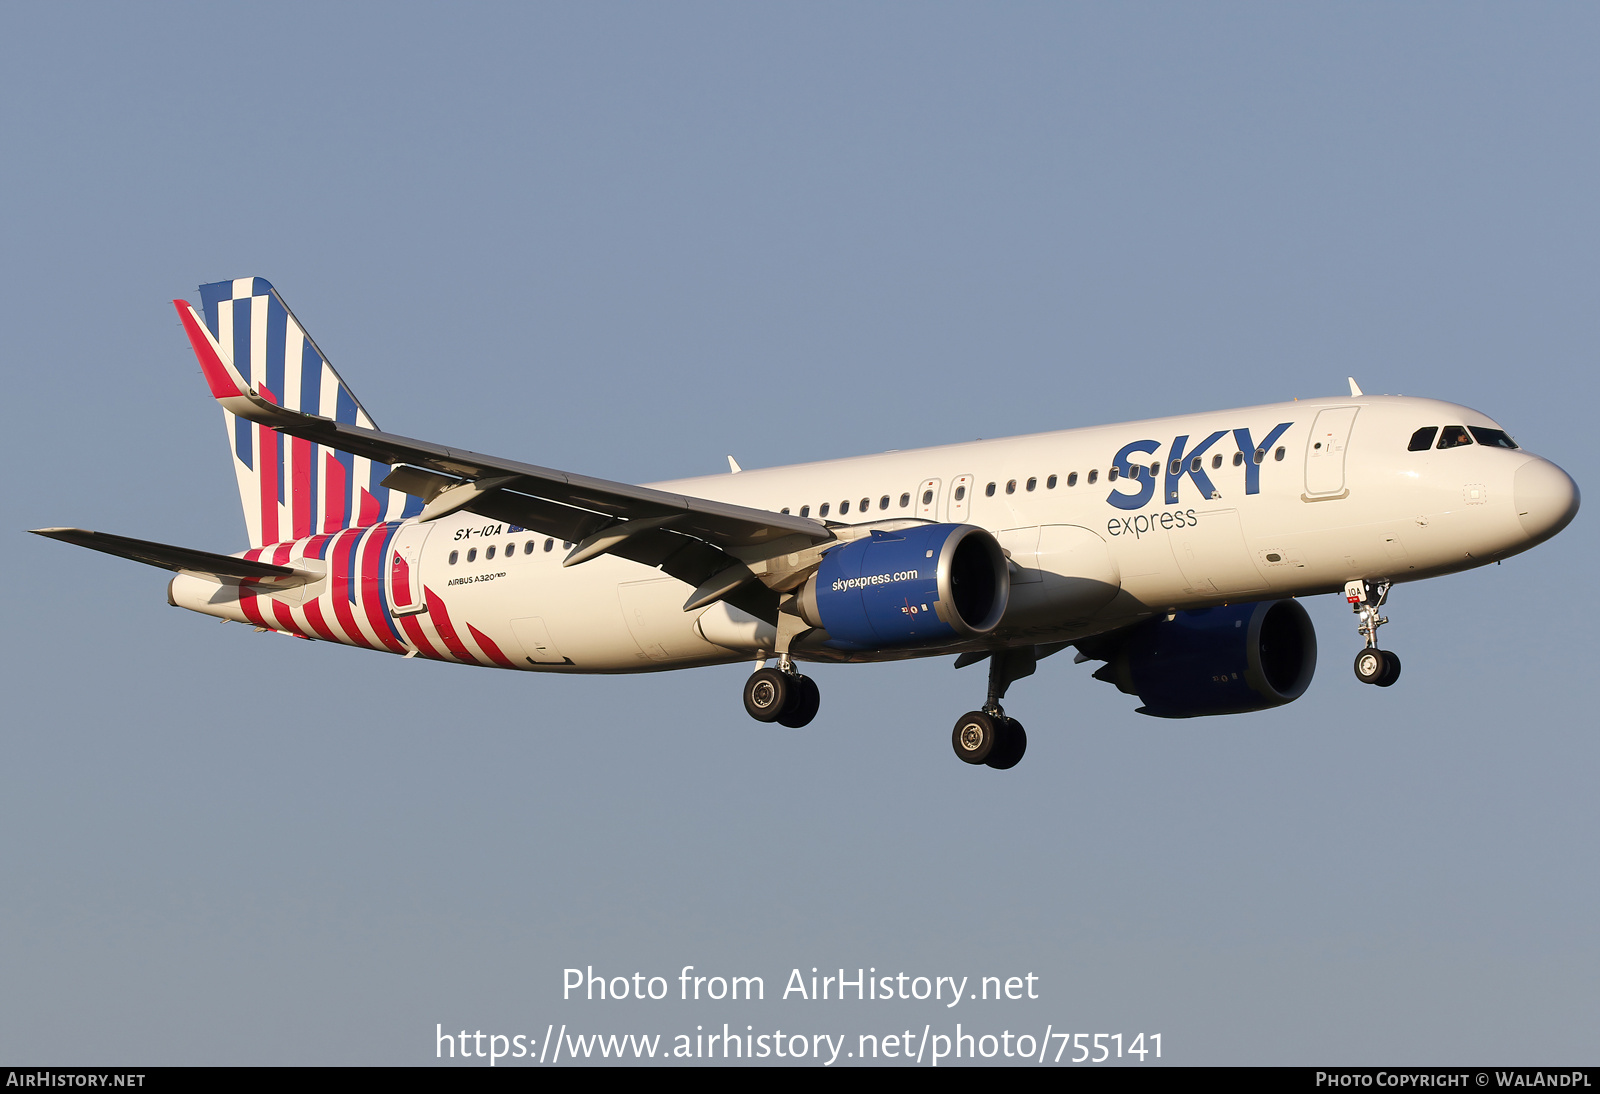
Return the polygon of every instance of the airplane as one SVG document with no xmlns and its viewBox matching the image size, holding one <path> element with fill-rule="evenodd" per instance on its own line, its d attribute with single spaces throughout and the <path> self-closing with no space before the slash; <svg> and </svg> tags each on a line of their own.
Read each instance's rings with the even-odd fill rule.
<svg viewBox="0 0 1600 1094">
<path fill-rule="evenodd" d="M 729 456 L 729 474 L 634 486 L 383 433 L 267 280 L 242 278 L 199 286 L 200 306 L 173 302 L 211 393 L 221 407 L 251 546 L 227 555 L 72 528 L 33 529 L 38 534 L 170 570 L 168 604 L 278 633 L 440 661 L 534 672 L 627 674 L 753 660 L 742 700 L 753 719 L 799 729 L 818 715 L 821 693 L 796 663 L 854 663 L 955 655 L 957 668 L 988 661 L 987 699 L 955 721 L 951 748 L 965 764 L 1008 770 L 1025 754 L 1027 734 L 1000 702 L 1043 659 L 1073 646 L 1076 662 L 1104 662 L 1092 675 L 1139 699 L 1138 713 L 1168 719 L 1243 713 L 1291 703 L 1307 690 L 1316 667 L 1317 637 L 1299 597 L 1342 592 L 1364 640 L 1353 665 L 1361 682 L 1388 688 L 1400 677 L 1400 658 L 1378 645 L 1383 609 L 1395 585 L 1494 563 L 1553 537 L 1575 518 L 1580 491 L 1560 466 L 1524 451 L 1496 421 L 1463 406 L 1424 398 L 1365 395 L 1351 378 L 1348 395 L 747 471 Z"/>
</svg>

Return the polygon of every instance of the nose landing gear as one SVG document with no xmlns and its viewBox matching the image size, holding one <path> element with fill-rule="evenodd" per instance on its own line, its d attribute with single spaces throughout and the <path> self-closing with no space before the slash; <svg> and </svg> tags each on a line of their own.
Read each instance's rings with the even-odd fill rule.
<svg viewBox="0 0 1600 1094">
<path fill-rule="evenodd" d="M 1401 662 L 1396 654 L 1378 648 L 1376 636 L 1378 628 L 1389 621 L 1379 613 L 1392 585 L 1388 579 L 1373 583 L 1358 579 L 1347 582 L 1345 589 L 1346 598 L 1359 618 L 1358 631 L 1366 640 L 1366 648 L 1359 652 L 1354 661 L 1354 673 L 1360 682 L 1388 688 L 1398 680 L 1401 672 Z"/>
</svg>

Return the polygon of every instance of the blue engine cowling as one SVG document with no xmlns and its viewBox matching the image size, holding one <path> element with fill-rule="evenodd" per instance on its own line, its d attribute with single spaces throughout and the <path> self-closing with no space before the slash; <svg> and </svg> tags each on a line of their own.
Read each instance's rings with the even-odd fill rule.
<svg viewBox="0 0 1600 1094">
<path fill-rule="evenodd" d="M 1008 603 L 1010 584 L 1005 555 L 994 537 L 980 527 L 958 524 L 929 524 L 887 531 L 873 530 L 869 536 L 840 545 L 825 553 L 818 570 L 799 591 L 798 606 L 806 622 L 827 632 L 829 646 L 849 650 L 936 646 L 987 634 L 998 624 Z"/>
<path fill-rule="evenodd" d="M 1276 600 L 1178 612 L 1173 617 L 1148 620 L 1120 634 L 1079 645 L 1088 656 L 1108 661 L 1093 675 L 1144 701 L 1138 712 L 1157 717 L 1180 718 L 1249 712 L 1281 705 L 1300 697 L 1312 681 L 1317 653 L 1314 629 L 1306 610 L 1295 600 Z"/>
</svg>

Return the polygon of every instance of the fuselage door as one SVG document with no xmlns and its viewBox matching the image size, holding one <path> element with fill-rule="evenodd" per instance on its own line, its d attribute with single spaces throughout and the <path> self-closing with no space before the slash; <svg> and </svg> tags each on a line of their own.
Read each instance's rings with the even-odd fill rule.
<svg viewBox="0 0 1600 1094">
<path fill-rule="evenodd" d="M 421 565 L 424 544 L 434 525 L 430 523 L 404 524 L 397 530 L 390 546 L 387 574 L 389 604 L 394 615 L 408 615 L 426 611 L 423 593 Z"/>
<path fill-rule="evenodd" d="M 969 474 L 959 476 L 953 480 L 950 503 L 947 510 L 949 523 L 965 523 L 969 510 L 973 476 Z"/>
<path fill-rule="evenodd" d="M 1311 498 L 1334 497 L 1346 492 L 1345 479 L 1346 449 L 1359 407 L 1348 406 L 1324 409 L 1317 415 L 1307 445 L 1305 472 L 1306 497 Z"/>
<path fill-rule="evenodd" d="M 935 521 L 939 520 L 938 515 L 940 480 L 936 478 L 924 481 L 919 487 L 916 500 L 917 504 L 917 514 L 920 518 Z"/>
</svg>

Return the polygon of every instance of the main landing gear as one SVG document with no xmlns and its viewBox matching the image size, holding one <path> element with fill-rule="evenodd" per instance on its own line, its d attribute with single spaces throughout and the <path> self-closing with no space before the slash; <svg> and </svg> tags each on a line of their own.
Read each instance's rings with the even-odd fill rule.
<svg viewBox="0 0 1600 1094">
<path fill-rule="evenodd" d="M 1021 723 L 1006 715 L 1000 703 L 1011 683 L 1034 672 L 1037 662 L 1037 651 L 1033 646 L 1019 649 L 994 651 L 989 654 L 990 663 L 988 697 L 982 710 L 967 712 L 957 721 L 952 733 L 952 746 L 957 758 L 970 765 L 982 765 L 1001 770 L 1012 768 L 1022 759 L 1027 747 L 1027 735 Z"/>
<path fill-rule="evenodd" d="M 1354 673 L 1360 682 L 1388 688 L 1399 679 L 1401 672 L 1401 661 L 1395 653 L 1378 649 L 1376 635 L 1379 627 L 1389 620 L 1379 614 L 1391 587 L 1391 582 L 1384 580 L 1374 583 L 1358 580 L 1348 581 L 1345 588 L 1346 598 L 1359 618 L 1358 631 L 1366 640 L 1366 647 L 1357 654 L 1354 663 Z"/>
<path fill-rule="evenodd" d="M 791 659 L 780 656 L 778 668 L 759 667 L 747 681 L 743 693 L 745 710 L 758 721 L 778 724 L 791 728 L 800 728 L 811 722 L 819 710 L 820 692 L 814 680 L 797 672 Z"/>
</svg>

